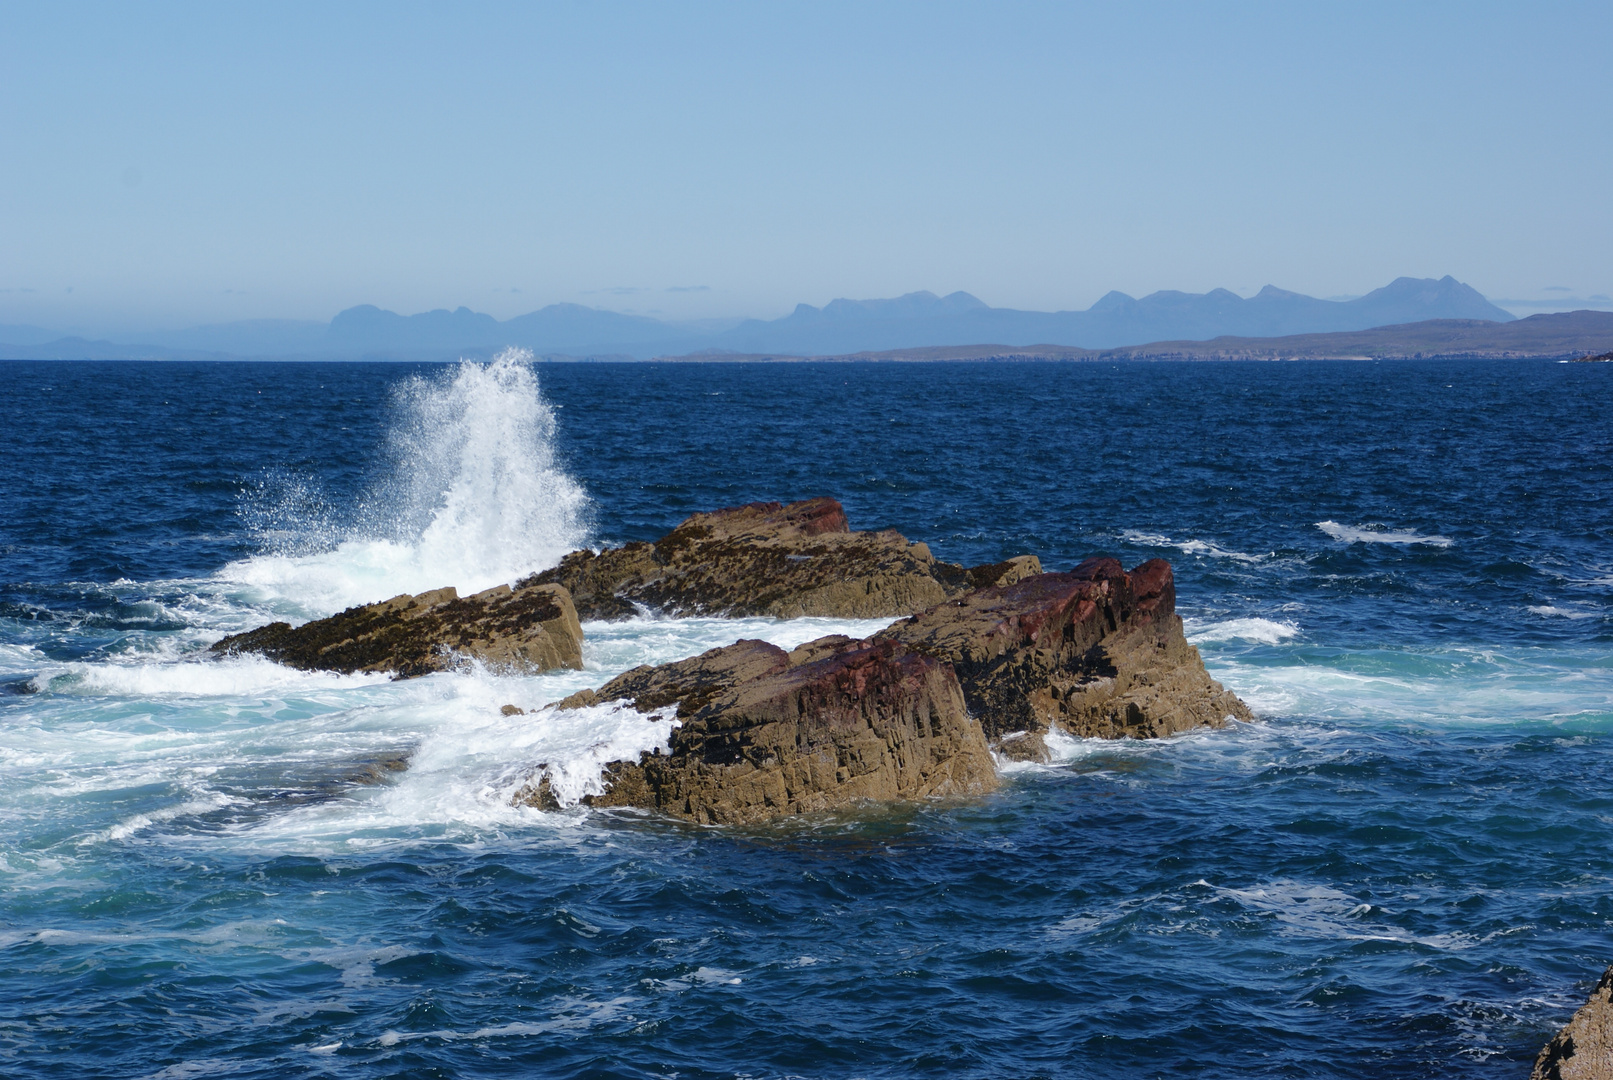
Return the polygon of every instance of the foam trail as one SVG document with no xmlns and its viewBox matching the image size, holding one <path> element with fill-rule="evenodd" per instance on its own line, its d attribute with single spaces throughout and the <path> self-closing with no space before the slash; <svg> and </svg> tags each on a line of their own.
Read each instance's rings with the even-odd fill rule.
<svg viewBox="0 0 1613 1080">
<path fill-rule="evenodd" d="M 1358 543 L 1375 543 L 1397 545 L 1425 545 L 1441 547 L 1448 547 L 1454 542 L 1449 538 L 1439 535 L 1424 535 L 1409 531 L 1396 531 L 1390 530 L 1378 531 L 1357 527 L 1346 526 L 1330 520 L 1316 522 L 1316 527 L 1334 539 L 1349 544 Z"/>
<path fill-rule="evenodd" d="M 1297 636 L 1302 632 L 1293 622 L 1282 622 L 1261 618 L 1239 618 L 1217 621 L 1190 618 L 1184 618 L 1184 631 L 1189 640 L 1196 644 L 1215 642 L 1241 641 L 1273 645 Z"/>
<path fill-rule="evenodd" d="M 440 378 L 409 378 L 396 392 L 397 419 L 388 440 L 391 474 L 361 503 L 355 524 L 344 533 L 331 530 L 323 507 L 298 529 L 285 527 L 297 508 L 258 514 L 276 524 L 280 550 L 230 564 L 217 575 L 224 582 L 245 587 L 243 599 L 311 617 L 397 594 L 453 585 L 469 593 L 554 565 L 565 552 L 584 546 L 588 496 L 555 460 L 555 413 L 541 395 L 529 352 L 509 349 L 487 364 L 463 362 Z M 285 550 L 309 539 L 337 538 L 333 547 L 309 555 Z M 301 490 L 293 491 L 298 505 L 324 505 Z"/>
<path fill-rule="evenodd" d="M 1258 563 L 1269 557 L 1264 555 L 1252 555 L 1223 548 L 1213 543 L 1193 538 L 1183 541 L 1177 541 L 1168 536 L 1131 530 L 1122 533 L 1123 538 L 1134 543 L 1155 547 L 1170 547 L 1192 556 L 1205 556 L 1228 559 L 1251 565 Z"/>
</svg>

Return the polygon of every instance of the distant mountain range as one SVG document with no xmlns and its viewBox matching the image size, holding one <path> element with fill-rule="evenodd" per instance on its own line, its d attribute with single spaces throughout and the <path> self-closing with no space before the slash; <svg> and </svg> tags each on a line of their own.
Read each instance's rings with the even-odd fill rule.
<svg viewBox="0 0 1613 1080">
<path fill-rule="evenodd" d="M 1355 300 L 1322 300 L 1268 286 L 1248 300 L 1222 288 L 1202 295 L 1163 290 L 1138 299 L 1113 291 L 1085 311 L 1036 312 L 991 307 L 964 291 L 941 297 L 925 291 L 885 300 L 835 300 L 820 309 L 804 304 L 778 320 L 749 320 L 718 330 L 562 303 L 504 321 L 463 307 L 405 316 L 368 305 L 346 309 L 327 324 L 284 320 L 253 320 L 130 337 L 117 343 L 61 337 L 39 327 L 0 327 L 0 356 L 16 358 L 267 357 L 349 359 L 446 359 L 462 354 L 479 355 L 514 344 L 539 354 L 583 358 L 645 358 L 696 353 L 826 355 L 988 343 L 1011 347 L 1043 345 L 1103 350 L 1161 341 L 1202 341 L 1229 335 L 1248 338 L 1354 331 L 1441 318 L 1507 323 L 1514 317 L 1450 276 L 1438 280 L 1402 278 Z"/>
<path fill-rule="evenodd" d="M 741 354 L 699 354 L 677 359 L 785 362 L 808 359 L 893 361 L 999 360 L 1008 361 L 1079 361 L 1373 359 L 1437 358 L 1490 359 L 1583 359 L 1613 348 L 1613 311 L 1584 310 L 1530 316 L 1505 323 L 1467 319 L 1436 319 L 1353 331 L 1262 337 L 1224 336 L 1205 341 L 1166 341 L 1102 349 L 1090 349 L 1050 344 L 1019 346 L 992 344 L 924 347 L 862 352 L 829 357 L 806 357 L 775 353 Z"/>
</svg>

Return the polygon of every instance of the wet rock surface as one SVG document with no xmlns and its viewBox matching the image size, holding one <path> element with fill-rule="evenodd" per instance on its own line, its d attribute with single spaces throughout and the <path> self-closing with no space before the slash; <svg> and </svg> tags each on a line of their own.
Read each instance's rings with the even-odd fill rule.
<svg viewBox="0 0 1613 1080">
<path fill-rule="evenodd" d="M 909 615 L 984 585 L 1003 584 L 1041 571 L 1035 556 L 1021 556 L 999 564 L 970 568 L 937 561 L 923 543 L 911 543 L 895 531 L 852 532 L 840 503 L 826 497 L 788 504 L 760 503 L 691 516 L 655 543 L 640 542 L 600 552 L 578 551 L 567 555 L 559 565 L 522 583 L 556 583 L 568 588 L 583 619 L 623 619 L 645 608 L 676 615 L 875 618 Z"/>
<path fill-rule="evenodd" d="M 1613 1080 L 1613 965 L 1604 972 L 1585 1005 L 1580 1008 L 1560 1032 L 1541 1049 L 1531 1074 L 1531 1080 Z"/>
<path fill-rule="evenodd" d="M 462 599 L 452 587 L 415 595 L 404 594 L 379 603 L 353 608 L 297 627 L 281 621 L 218 641 L 210 651 L 223 655 L 255 653 L 292 667 L 348 673 L 390 671 L 407 678 L 450 668 L 469 659 L 513 670 L 581 669 L 582 629 L 567 590 L 551 583 L 515 586 L 501 585 Z"/>
<path fill-rule="evenodd" d="M 607 767 L 604 794 L 586 799 L 594 806 L 640 806 L 701 823 L 740 824 L 783 815 L 833 809 L 863 800 L 896 800 L 985 793 L 996 786 L 995 769 L 979 724 L 969 716 L 952 666 L 891 641 L 872 642 L 831 635 L 790 651 L 749 639 L 684 661 L 629 671 L 596 691 L 583 691 L 560 703 L 560 709 L 623 700 L 642 713 L 674 708 L 681 725 L 673 730 L 669 753 L 645 753 L 637 762 L 616 762 Z M 516 800 L 541 807 L 551 797 L 540 776 Z"/>
<path fill-rule="evenodd" d="M 1036 759 L 1045 756 L 1044 735 L 1052 728 L 1080 737 L 1158 738 L 1198 727 L 1224 727 L 1229 718 L 1252 719 L 1247 706 L 1207 675 L 1197 650 L 1186 642 L 1175 608 L 1174 577 L 1168 562 L 1152 559 L 1128 573 L 1112 558 L 1096 557 L 1065 573 L 1047 573 L 977 590 L 892 625 L 877 636 L 949 662 L 957 672 L 970 712 L 981 721 L 986 735 L 1005 756 Z"/>
</svg>

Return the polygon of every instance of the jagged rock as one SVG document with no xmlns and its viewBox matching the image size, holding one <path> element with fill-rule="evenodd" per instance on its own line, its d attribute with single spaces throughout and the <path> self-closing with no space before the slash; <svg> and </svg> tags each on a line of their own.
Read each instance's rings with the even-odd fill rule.
<svg viewBox="0 0 1613 1080">
<path fill-rule="evenodd" d="M 1044 735 L 1051 727 L 1082 737 L 1162 737 L 1192 728 L 1225 726 L 1228 718 L 1251 719 L 1248 707 L 1208 676 L 1197 650 L 1186 642 L 1174 605 L 1174 577 L 1168 562 L 1152 559 L 1126 574 L 1116 559 L 1103 557 L 1088 559 L 1071 572 L 1041 574 L 972 592 L 892 625 L 875 639 L 898 641 L 918 652 L 948 661 L 956 670 L 970 710 L 1000 753 L 1012 758 L 1044 758 Z"/>
<path fill-rule="evenodd" d="M 1563 1029 L 1541 1049 L 1531 1074 L 1531 1080 L 1613 1080 L 1613 965 L 1604 972 L 1585 1005 L 1578 1010 Z"/>
<path fill-rule="evenodd" d="M 258 653 L 289 666 L 310 670 L 393 672 L 402 678 L 445 669 L 469 657 L 496 667 L 529 670 L 582 667 L 581 646 L 583 635 L 572 600 L 563 586 L 548 584 L 522 585 L 513 589 L 506 584 L 461 599 L 453 586 L 413 596 L 406 594 L 379 603 L 347 609 L 340 614 L 294 627 L 283 621 L 222 639 L 211 648 L 218 654 Z"/>
<path fill-rule="evenodd" d="M 674 707 L 681 725 L 672 732 L 669 754 L 645 754 L 636 762 L 615 762 L 606 768 L 606 793 L 586 799 L 594 806 L 643 806 L 702 823 L 744 823 L 782 815 L 832 809 L 860 800 L 894 800 L 983 793 L 996 786 L 996 774 L 981 728 L 969 715 L 952 666 L 891 641 L 869 642 L 831 635 L 788 652 L 762 641 L 745 640 L 685 661 L 629 671 L 599 689 L 579 692 L 558 704 L 562 709 L 625 699 L 641 713 Z M 540 775 L 515 801 L 541 807 L 553 799 Z"/>
<path fill-rule="evenodd" d="M 568 554 L 559 565 L 521 583 L 556 583 L 567 587 L 583 619 L 619 619 L 631 616 L 642 607 L 678 615 L 875 618 L 908 615 L 984 585 L 1005 584 L 1041 571 L 1034 555 L 974 569 L 937 561 L 923 543 L 910 543 L 896 531 L 852 532 L 840 503 L 827 497 L 788 504 L 756 503 L 732 509 L 692 515 L 663 538 L 599 552 L 579 551 Z"/>
</svg>

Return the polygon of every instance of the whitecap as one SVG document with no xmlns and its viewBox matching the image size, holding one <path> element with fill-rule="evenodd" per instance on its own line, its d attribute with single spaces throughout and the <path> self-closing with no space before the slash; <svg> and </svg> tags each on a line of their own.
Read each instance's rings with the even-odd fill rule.
<svg viewBox="0 0 1613 1080">
<path fill-rule="evenodd" d="M 1439 535 L 1424 535 L 1409 531 L 1382 530 L 1348 526 L 1329 520 L 1315 523 L 1316 527 L 1334 539 L 1347 544 L 1359 543 L 1374 543 L 1396 545 L 1423 545 L 1439 547 L 1450 547 L 1453 539 Z"/>
<path fill-rule="evenodd" d="M 1597 617 L 1598 613 L 1576 609 L 1559 607 L 1552 605 L 1533 605 L 1526 608 L 1529 612 L 1537 615 L 1559 617 L 1571 620 L 1579 620 Z"/>
<path fill-rule="evenodd" d="M 1122 533 L 1124 539 L 1143 546 L 1175 548 L 1188 555 L 1229 559 L 1246 564 L 1254 564 L 1266 560 L 1270 555 L 1253 555 L 1224 548 L 1211 542 L 1197 539 L 1179 541 L 1164 535 L 1128 530 Z"/>
<path fill-rule="evenodd" d="M 50 667 L 32 678 L 33 689 L 43 692 L 143 699 L 173 696 L 225 698 L 246 698 L 317 691 L 349 689 L 388 683 L 390 676 L 383 673 L 343 674 L 293 669 L 254 655 L 215 659 L 160 662 L 95 663 L 77 662 Z"/>
<path fill-rule="evenodd" d="M 1190 642 L 1196 644 L 1238 641 L 1275 645 L 1295 637 L 1302 632 L 1295 623 L 1254 617 L 1214 621 L 1194 618 L 1184 618 L 1184 631 Z"/>
</svg>

